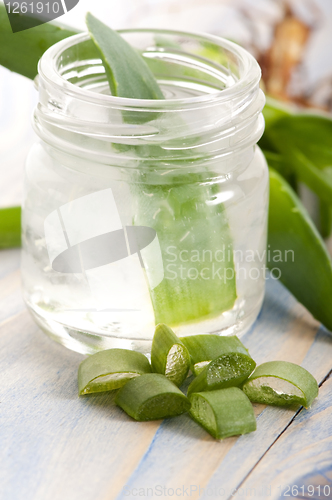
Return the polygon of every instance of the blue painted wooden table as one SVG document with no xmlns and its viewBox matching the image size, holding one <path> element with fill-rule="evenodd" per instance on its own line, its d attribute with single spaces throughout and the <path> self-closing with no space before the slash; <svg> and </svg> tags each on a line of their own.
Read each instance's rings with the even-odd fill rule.
<svg viewBox="0 0 332 500">
<path fill-rule="evenodd" d="M 257 363 L 275 359 L 287 360 L 300 364 L 312 372 L 321 386 L 319 397 L 309 410 L 293 410 L 255 405 L 258 428 L 254 433 L 217 442 L 186 415 L 161 422 L 135 423 L 114 404 L 114 394 L 108 393 L 78 399 L 76 380 L 77 368 L 83 356 L 68 350 L 47 338 L 33 322 L 21 299 L 18 249 L 0 252 L 0 359 L 1 373 L 0 396 L 0 500 L 100 500 L 146 498 L 178 498 L 205 499 L 258 498 L 262 499 L 293 498 L 332 499 L 332 379 L 328 378 L 332 363 L 332 337 L 290 295 L 278 282 L 269 279 L 263 309 L 256 323 L 242 339 Z"/>
</svg>

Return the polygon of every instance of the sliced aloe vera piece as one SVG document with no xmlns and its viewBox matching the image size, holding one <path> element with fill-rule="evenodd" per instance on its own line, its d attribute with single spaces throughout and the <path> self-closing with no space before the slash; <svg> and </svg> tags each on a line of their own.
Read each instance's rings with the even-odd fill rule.
<svg viewBox="0 0 332 500">
<path fill-rule="evenodd" d="M 152 371 L 164 375 L 177 386 L 181 385 L 187 376 L 190 366 L 190 356 L 187 349 L 171 329 L 166 324 L 158 324 L 156 327 L 153 339 L 151 353 L 151 361 Z"/>
<path fill-rule="evenodd" d="M 190 401 L 170 380 L 163 375 L 155 373 L 143 375 L 127 383 L 118 393 L 115 402 L 119 406 L 130 416 L 136 420 L 141 421 L 156 420 L 164 418 L 171 417 L 187 412 L 190 408 Z"/>
<path fill-rule="evenodd" d="M 191 357 L 191 370 L 197 377 L 212 360 L 216 360 L 220 356 L 224 356 L 228 354 L 242 354 L 250 359 L 250 361 L 254 363 L 253 368 L 247 376 L 251 373 L 256 365 L 255 363 L 249 355 L 249 352 L 239 339 L 235 336 L 203 335 L 194 335 L 192 336 L 184 337 L 180 339 L 187 348 Z"/>
<path fill-rule="evenodd" d="M 299 365 L 284 361 L 271 361 L 258 366 L 254 373 L 243 386 L 243 390 L 251 401 L 264 404 L 279 406 L 287 406 L 297 404 L 304 406 L 306 408 L 310 407 L 313 401 L 318 396 L 318 385 L 316 380 L 309 372 Z"/>
<path fill-rule="evenodd" d="M 255 368 L 256 364 L 252 358 L 248 355 L 237 353 L 231 353 L 220 356 L 208 364 L 193 381 L 188 388 L 188 395 L 194 392 L 201 392 L 214 390 L 241 385 L 249 376 Z"/>
<path fill-rule="evenodd" d="M 109 391 L 120 388 L 130 380 L 143 374 L 152 372 L 148 359 L 141 353 L 124 349 L 109 349 L 97 353 L 87 358 L 80 364 L 78 372 L 78 383 L 79 395 L 82 395 L 99 392 Z"/>
<path fill-rule="evenodd" d="M 256 430 L 256 421 L 252 406 L 249 400 L 241 390 L 235 387 L 202 393 L 195 393 L 190 396 L 191 407 L 190 412 L 191 417 L 212 435 L 217 439 L 223 439 L 231 436 L 249 433 Z"/>
</svg>

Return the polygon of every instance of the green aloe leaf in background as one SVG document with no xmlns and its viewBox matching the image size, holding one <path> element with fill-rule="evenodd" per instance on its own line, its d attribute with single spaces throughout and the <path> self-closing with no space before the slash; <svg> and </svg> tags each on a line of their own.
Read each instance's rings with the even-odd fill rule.
<svg viewBox="0 0 332 500">
<path fill-rule="evenodd" d="M 0 249 L 11 247 L 16 247 L 21 245 L 21 207 L 12 207 L 10 208 L 6 208 L 0 209 Z"/>
<path fill-rule="evenodd" d="M 327 237 L 331 234 L 332 224 L 332 123 L 331 117 L 320 114 L 297 112 L 299 113 L 285 113 L 283 108 L 282 114 L 272 101 L 264 113 L 266 121 L 266 127 L 264 135 L 260 143 L 269 162 L 295 189 L 300 181 L 307 185 L 319 198 L 321 205 L 321 219 L 319 228 L 323 236 Z"/>
<path fill-rule="evenodd" d="M 270 198 L 268 242 L 270 246 L 271 255 L 277 256 L 277 251 L 282 257 L 282 261 L 276 258 L 276 262 L 268 262 L 270 269 L 276 268 L 281 271 L 280 280 L 301 303 L 312 313 L 315 318 L 321 322 L 332 331 L 332 311 L 331 307 L 332 287 L 332 263 L 326 247 L 314 224 L 297 196 L 285 180 L 274 170 L 270 168 Z"/>
<path fill-rule="evenodd" d="M 323 238 L 329 238 L 331 234 L 332 230 L 332 205 L 328 204 L 324 201 L 320 201 L 320 213 L 319 211 L 320 221 L 319 230 Z"/>
<path fill-rule="evenodd" d="M 4 4 L 0 2 L 0 64 L 10 70 L 32 79 L 37 75 L 37 66 L 40 58 L 47 49 L 59 41 L 63 39 L 78 33 L 77 30 L 54 23 L 46 23 L 42 25 L 13 34 Z M 27 27 L 32 16 L 20 15 L 23 24 Z"/>
</svg>

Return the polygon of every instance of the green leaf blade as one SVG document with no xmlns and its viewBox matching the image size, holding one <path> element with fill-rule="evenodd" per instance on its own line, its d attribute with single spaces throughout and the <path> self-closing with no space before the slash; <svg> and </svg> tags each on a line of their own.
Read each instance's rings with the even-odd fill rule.
<svg viewBox="0 0 332 500">
<path fill-rule="evenodd" d="M 0 249 L 8 248 L 13 247 L 19 247 L 21 244 L 21 207 L 11 207 L 9 208 L 0 209 Z"/>
<path fill-rule="evenodd" d="M 270 269 L 279 269 L 281 273 L 280 280 L 297 299 L 311 312 L 314 317 L 332 331 L 332 311 L 331 307 L 332 287 L 332 261 L 322 238 L 299 199 L 285 180 L 276 172 L 270 169 L 270 198 L 268 242 L 271 255 L 282 255 L 281 261 L 267 262 Z"/>
<path fill-rule="evenodd" d="M 288 115 L 280 116 L 274 120 L 267 124 L 264 136 L 264 141 L 263 146 L 267 149 L 273 149 L 281 155 L 284 163 L 287 167 L 296 177 L 307 185 L 311 190 L 315 192 L 320 199 L 330 205 L 332 204 L 332 179 L 331 175 L 332 159 L 332 119 L 328 116 L 316 114 L 306 114 L 300 113 L 293 115 Z"/>
<path fill-rule="evenodd" d="M 12 71 L 20 74 L 33 80 L 37 74 L 38 61 L 46 50 L 57 42 L 76 34 L 80 31 L 55 23 L 48 23 L 13 34 L 4 4 L 0 2 L 0 64 Z M 28 15 L 23 17 L 28 19 Z"/>
<path fill-rule="evenodd" d="M 153 75 L 144 60 L 135 49 L 130 46 L 119 34 L 97 19 L 89 12 L 86 17 L 86 22 L 91 37 L 99 51 L 102 59 L 109 82 L 112 94 L 119 97 L 142 99 L 164 99 L 163 94 Z"/>
</svg>

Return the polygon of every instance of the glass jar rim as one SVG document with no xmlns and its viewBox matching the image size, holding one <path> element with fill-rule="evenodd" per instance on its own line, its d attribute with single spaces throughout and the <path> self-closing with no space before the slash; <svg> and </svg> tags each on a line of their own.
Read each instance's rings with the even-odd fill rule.
<svg viewBox="0 0 332 500">
<path fill-rule="evenodd" d="M 220 104 L 225 101 L 240 97 L 242 95 L 250 93 L 259 83 L 261 76 L 260 66 L 252 55 L 242 47 L 233 42 L 217 36 L 204 33 L 159 29 L 139 28 L 141 29 L 129 29 L 117 30 L 121 34 L 137 34 L 176 35 L 212 43 L 236 56 L 240 64 L 240 78 L 230 86 L 215 92 L 192 97 L 164 99 L 164 100 L 127 98 L 97 93 L 85 88 L 81 88 L 65 79 L 60 73 L 57 66 L 63 52 L 76 44 L 90 40 L 90 34 L 85 32 L 72 36 L 53 45 L 43 55 L 39 62 L 38 68 L 39 76 L 52 86 L 63 91 L 67 94 L 95 104 L 123 107 L 127 109 L 134 109 L 143 108 L 158 111 L 166 112 L 170 110 L 196 107 L 214 104 Z"/>
</svg>

